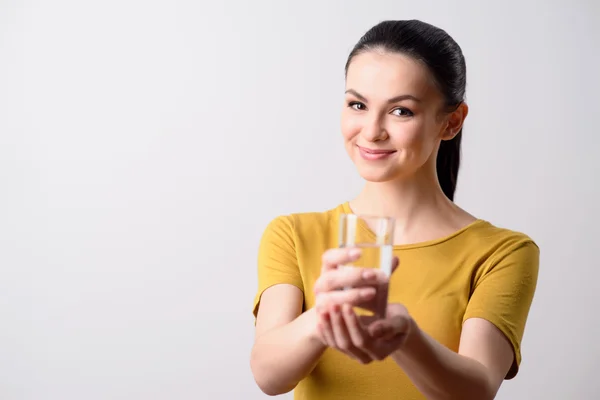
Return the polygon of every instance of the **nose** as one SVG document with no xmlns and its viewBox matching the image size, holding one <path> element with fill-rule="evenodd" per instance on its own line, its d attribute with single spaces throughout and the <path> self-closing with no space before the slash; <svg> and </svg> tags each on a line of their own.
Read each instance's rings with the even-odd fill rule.
<svg viewBox="0 0 600 400">
<path fill-rule="evenodd" d="M 385 128 L 381 122 L 380 118 L 374 116 L 366 120 L 362 130 L 361 131 L 361 136 L 366 140 L 370 142 L 376 142 L 386 140 L 389 136 Z"/>
</svg>

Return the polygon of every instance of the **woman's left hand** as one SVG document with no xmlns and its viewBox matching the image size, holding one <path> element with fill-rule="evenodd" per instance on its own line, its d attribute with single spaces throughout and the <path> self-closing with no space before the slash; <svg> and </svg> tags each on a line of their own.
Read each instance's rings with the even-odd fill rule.
<svg viewBox="0 0 600 400">
<path fill-rule="evenodd" d="M 316 309 L 319 317 L 319 324 L 318 328 L 321 335 L 330 347 L 337 349 L 362 363 L 367 364 L 375 360 L 383 360 L 400 347 L 414 324 L 406 308 L 401 304 L 388 304 L 385 318 L 378 318 L 371 316 L 357 316 L 351 306 L 347 304 L 335 304 L 326 309 Z"/>
</svg>

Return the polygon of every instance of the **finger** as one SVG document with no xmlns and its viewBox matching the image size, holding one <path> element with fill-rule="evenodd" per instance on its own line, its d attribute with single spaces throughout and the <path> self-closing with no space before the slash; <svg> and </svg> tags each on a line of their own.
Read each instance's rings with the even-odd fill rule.
<svg viewBox="0 0 600 400">
<path fill-rule="evenodd" d="M 368 327 L 369 332 L 373 338 L 390 339 L 397 335 L 401 335 L 407 332 L 409 327 L 409 323 L 408 319 L 404 316 L 397 316 L 393 317 L 376 321 Z"/>
<path fill-rule="evenodd" d="M 327 346 L 334 348 L 335 346 L 335 342 L 332 330 L 329 312 L 326 311 L 319 314 L 318 328 L 321 335 Z"/>
<path fill-rule="evenodd" d="M 392 275 L 397 269 L 399 265 L 399 258 L 396 256 L 393 257 L 391 273 Z"/>
<path fill-rule="evenodd" d="M 322 272 L 329 271 L 327 270 L 337 269 L 338 266 L 355 261 L 360 257 L 361 253 L 360 249 L 356 248 L 339 248 L 334 249 L 330 249 L 325 252 L 322 257 Z"/>
<path fill-rule="evenodd" d="M 362 329 L 363 335 L 363 343 L 361 350 L 372 360 L 380 361 L 385 359 L 394 351 L 398 349 L 405 339 L 406 335 L 404 334 L 398 334 L 392 335 L 390 339 L 373 337 L 370 333 L 369 325 L 375 321 L 374 317 L 366 316 L 357 317 L 354 315 L 356 322 L 349 320 L 347 323 L 349 332 L 350 332 L 352 338 L 352 328 L 349 326 L 359 325 L 358 330 Z M 360 339 L 357 343 L 361 343 Z"/>
<path fill-rule="evenodd" d="M 353 287 L 370 286 L 376 286 L 388 283 L 389 279 L 382 270 L 370 268 L 349 267 L 334 270 L 330 270 L 320 276 L 315 283 L 314 289 L 315 293 L 336 290 Z"/>
<path fill-rule="evenodd" d="M 401 345 L 405 342 L 406 334 L 402 333 L 395 334 L 391 333 L 379 339 L 373 339 L 374 346 L 377 350 L 377 352 L 381 355 L 380 360 L 383 359 L 395 351 L 399 349 Z"/>
<path fill-rule="evenodd" d="M 364 364 L 369 363 L 372 359 L 361 349 L 354 345 L 354 341 L 350 334 L 348 325 L 346 323 L 346 317 L 344 311 L 345 310 L 349 309 L 351 314 L 354 315 L 351 306 L 346 304 L 345 307 L 335 306 L 332 315 L 332 322 L 335 339 L 339 348 L 346 353 L 349 354 L 359 361 Z"/>
<path fill-rule="evenodd" d="M 340 311 L 340 306 L 336 304 L 331 307 L 331 322 L 332 330 L 335 342 L 338 348 L 343 351 L 348 351 L 351 347 L 351 343 L 350 338 L 342 318 Z"/>
<path fill-rule="evenodd" d="M 364 315 L 359 317 L 358 318 L 358 323 L 360 323 L 368 337 L 372 339 L 380 339 L 384 336 L 393 331 L 390 324 L 376 315 Z"/>
<path fill-rule="evenodd" d="M 377 321 L 368 327 L 369 333 L 373 339 L 380 339 L 389 337 L 394 335 L 394 330 L 392 326 L 384 321 Z"/>
<path fill-rule="evenodd" d="M 350 305 L 346 304 L 343 307 L 344 319 L 351 339 L 354 346 L 361 348 L 365 346 L 366 342 L 369 338 L 367 333 Z"/>
<path fill-rule="evenodd" d="M 360 324 L 364 327 L 368 327 L 374 322 L 379 320 L 381 318 L 379 318 L 375 315 L 362 315 L 357 317 Z"/>
<path fill-rule="evenodd" d="M 317 304 L 322 307 L 329 309 L 334 305 L 348 304 L 356 306 L 360 306 L 374 299 L 377 292 L 376 288 L 370 287 L 366 287 L 364 288 L 358 288 L 341 291 L 331 291 L 318 294 L 317 299 Z"/>
<path fill-rule="evenodd" d="M 370 360 L 382 360 L 376 352 L 371 349 L 372 340 L 368 332 L 367 332 L 357 316 L 350 306 L 344 305 L 343 309 L 344 317 L 348 331 L 354 346 L 361 352 L 363 356 Z"/>
<path fill-rule="evenodd" d="M 387 283 L 389 280 L 388 276 L 381 270 L 372 268 L 350 267 L 346 267 L 335 270 L 331 270 L 322 275 L 315 283 L 315 292 L 324 291 L 339 290 L 353 287 L 370 286 L 377 286 L 384 283 Z"/>
</svg>

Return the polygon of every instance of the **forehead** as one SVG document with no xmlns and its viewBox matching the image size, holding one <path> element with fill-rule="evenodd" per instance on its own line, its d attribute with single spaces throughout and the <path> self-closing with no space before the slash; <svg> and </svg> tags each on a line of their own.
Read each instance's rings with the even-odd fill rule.
<svg viewBox="0 0 600 400">
<path fill-rule="evenodd" d="M 436 96 L 433 78 L 424 64 L 406 55 L 375 50 L 362 53 L 353 58 L 348 68 L 346 79 L 346 88 L 355 90 L 370 99 L 385 99 L 404 94 L 410 94 L 423 99 Z"/>
</svg>

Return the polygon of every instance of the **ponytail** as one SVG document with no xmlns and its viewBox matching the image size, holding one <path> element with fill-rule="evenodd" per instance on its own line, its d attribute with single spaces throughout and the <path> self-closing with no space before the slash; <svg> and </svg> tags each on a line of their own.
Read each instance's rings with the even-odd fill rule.
<svg viewBox="0 0 600 400">
<path fill-rule="evenodd" d="M 457 135 L 453 139 L 442 141 L 439 148 L 436 161 L 437 174 L 439 183 L 445 195 L 452 201 L 454 201 L 454 196 L 457 184 L 457 181 L 460 164 L 460 149 L 462 134 L 462 128 Z"/>
</svg>

